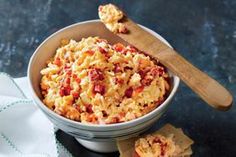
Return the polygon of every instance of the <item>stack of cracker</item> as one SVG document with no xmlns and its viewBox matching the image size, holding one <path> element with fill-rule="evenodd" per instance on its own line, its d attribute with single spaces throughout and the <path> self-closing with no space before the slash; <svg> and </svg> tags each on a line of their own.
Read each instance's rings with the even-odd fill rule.
<svg viewBox="0 0 236 157">
<path fill-rule="evenodd" d="M 157 131 L 151 134 L 154 135 L 159 135 L 163 136 L 167 138 L 171 136 L 173 141 L 178 148 L 180 148 L 180 150 L 177 155 L 173 155 L 176 157 L 186 157 L 191 156 L 192 152 L 191 145 L 193 144 L 193 140 L 192 140 L 184 134 L 181 128 L 176 128 L 173 126 L 169 124 L 166 124 L 166 125 Z M 135 156 L 142 157 L 144 156 L 140 156 L 135 153 L 135 143 L 136 141 L 145 136 L 140 136 L 142 137 L 136 137 L 120 141 L 117 142 L 118 148 L 120 153 L 120 157 L 133 157 Z"/>
</svg>

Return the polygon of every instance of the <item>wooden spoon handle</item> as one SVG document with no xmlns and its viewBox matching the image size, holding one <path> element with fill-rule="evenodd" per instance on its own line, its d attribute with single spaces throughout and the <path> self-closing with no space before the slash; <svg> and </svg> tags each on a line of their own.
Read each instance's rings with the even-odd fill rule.
<svg viewBox="0 0 236 157">
<path fill-rule="evenodd" d="M 123 19 L 123 23 L 129 32 L 126 34 L 119 33 L 118 35 L 123 39 L 136 47 L 140 50 L 157 59 L 164 65 L 177 75 L 182 80 L 196 93 L 206 102 L 213 107 L 222 110 L 227 110 L 231 107 L 233 100 L 232 95 L 221 85 L 216 81 L 195 67 L 162 41 L 151 34 L 144 30 L 127 17 Z"/>
<path fill-rule="evenodd" d="M 205 101 L 210 105 L 215 108 L 222 110 L 227 110 L 231 107 L 233 100 L 232 95 L 221 85 L 216 81 L 198 69 L 177 53 L 171 48 L 165 50 L 158 53 L 158 58 L 162 64 L 166 66 L 167 67 L 178 76 L 179 76 L 182 81 L 184 82 L 196 93 Z"/>
</svg>

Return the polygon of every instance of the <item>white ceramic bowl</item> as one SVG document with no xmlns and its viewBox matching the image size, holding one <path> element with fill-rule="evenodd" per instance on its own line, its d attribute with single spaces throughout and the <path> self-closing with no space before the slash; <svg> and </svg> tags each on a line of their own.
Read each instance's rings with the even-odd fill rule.
<svg viewBox="0 0 236 157">
<path fill-rule="evenodd" d="M 74 24 L 64 28 L 60 30 L 53 34 L 44 41 L 36 50 L 32 56 L 28 68 L 28 76 L 29 84 L 31 89 L 32 95 L 34 101 L 38 106 L 45 114 L 52 123 L 58 128 L 73 136 L 85 147 L 94 151 L 101 152 L 112 152 L 117 150 L 116 143 L 115 145 L 116 140 L 125 139 L 135 136 L 143 132 L 153 125 L 160 117 L 165 111 L 167 107 L 177 90 L 179 83 L 179 79 L 177 76 L 170 74 L 172 82 L 172 89 L 169 95 L 165 101 L 157 108 L 149 113 L 141 117 L 131 121 L 116 124 L 102 125 L 93 125 L 83 124 L 63 117 L 57 114 L 49 109 L 44 105 L 42 101 L 42 97 L 39 86 L 41 77 L 40 70 L 46 66 L 46 61 L 54 55 L 56 50 L 59 46 L 62 39 L 74 39 L 78 41 L 83 37 L 96 36 L 107 39 L 111 43 L 115 43 L 119 42 L 124 44 L 128 44 L 120 38 L 114 35 L 106 29 L 102 23 L 98 20 L 92 20 Z M 156 33 L 146 27 L 142 26 L 146 30 L 164 42 L 169 45 L 166 40 Z"/>
</svg>

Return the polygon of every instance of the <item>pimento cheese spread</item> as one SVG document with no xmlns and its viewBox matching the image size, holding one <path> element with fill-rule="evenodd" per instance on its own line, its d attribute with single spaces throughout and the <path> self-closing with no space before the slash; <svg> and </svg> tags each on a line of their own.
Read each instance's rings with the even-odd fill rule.
<svg viewBox="0 0 236 157">
<path fill-rule="evenodd" d="M 123 12 L 116 7 L 116 6 L 112 4 L 109 4 L 105 5 L 100 5 L 98 9 L 98 14 L 100 19 L 105 25 L 109 30 L 115 33 L 126 33 L 127 31 L 126 27 L 121 23 L 119 22 L 124 16 Z"/>
<path fill-rule="evenodd" d="M 181 152 L 179 147 L 176 145 L 175 144 L 172 138 L 173 138 L 172 136 L 167 138 L 161 135 L 157 134 L 155 135 L 148 135 L 142 138 L 138 139 L 135 143 L 135 154 L 132 156 L 137 157 L 170 157 L 179 156 L 177 155 Z"/>
<path fill-rule="evenodd" d="M 43 97 L 43 101 L 46 106 L 58 114 L 70 119 L 84 123 L 103 124 L 119 123 L 132 120 L 142 116 L 159 106 L 163 101 L 170 87 L 167 81 L 169 77 L 164 67 L 154 60 L 140 52 L 135 48 L 131 46 L 125 46 L 119 43 L 111 45 L 104 39 L 97 37 L 87 37 L 78 42 L 74 40 L 63 40 L 61 46 L 56 50 L 56 54 L 47 62 L 47 66 L 41 70 L 42 77 L 41 80 L 41 89 Z"/>
</svg>

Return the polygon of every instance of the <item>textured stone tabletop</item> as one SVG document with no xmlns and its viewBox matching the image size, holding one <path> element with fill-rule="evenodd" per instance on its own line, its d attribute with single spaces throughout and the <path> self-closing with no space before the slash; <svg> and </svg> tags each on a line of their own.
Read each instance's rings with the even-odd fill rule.
<svg viewBox="0 0 236 157">
<path fill-rule="evenodd" d="M 150 28 L 162 35 L 182 55 L 199 68 L 210 75 L 229 89 L 236 100 L 236 0 L 230 0 L 145 0 L 128 0 L 124 1 L 114 1 L 117 5 L 124 9 L 127 13 L 134 21 Z M 8 73 L 14 77 L 21 77 L 26 75 L 28 62 L 36 47 L 48 36 L 54 32 L 66 26 L 74 23 L 97 18 L 97 8 L 100 2 L 107 3 L 107 1 L 100 1 L 93 0 L 85 1 L 72 0 L 68 1 L 64 0 L 16 0 L 12 1 L 4 0 L 0 0 L 0 71 Z M 187 87 L 182 82 L 179 89 L 168 110 L 164 115 L 152 128 L 153 131 L 168 122 L 183 129 L 195 142 L 193 146 L 194 156 L 199 157 L 205 156 L 222 157 L 236 156 L 236 105 L 230 111 L 224 112 L 217 111 L 209 107 L 201 100 Z M 57 137 L 74 156 L 83 156 L 102 157 L 109 156 L 114 157 L 119 155 L 118 153 L 108 154 L 101 154 L 92 152 L 84 148 L 70 136 L 59 130 Z"/>
</svg>

